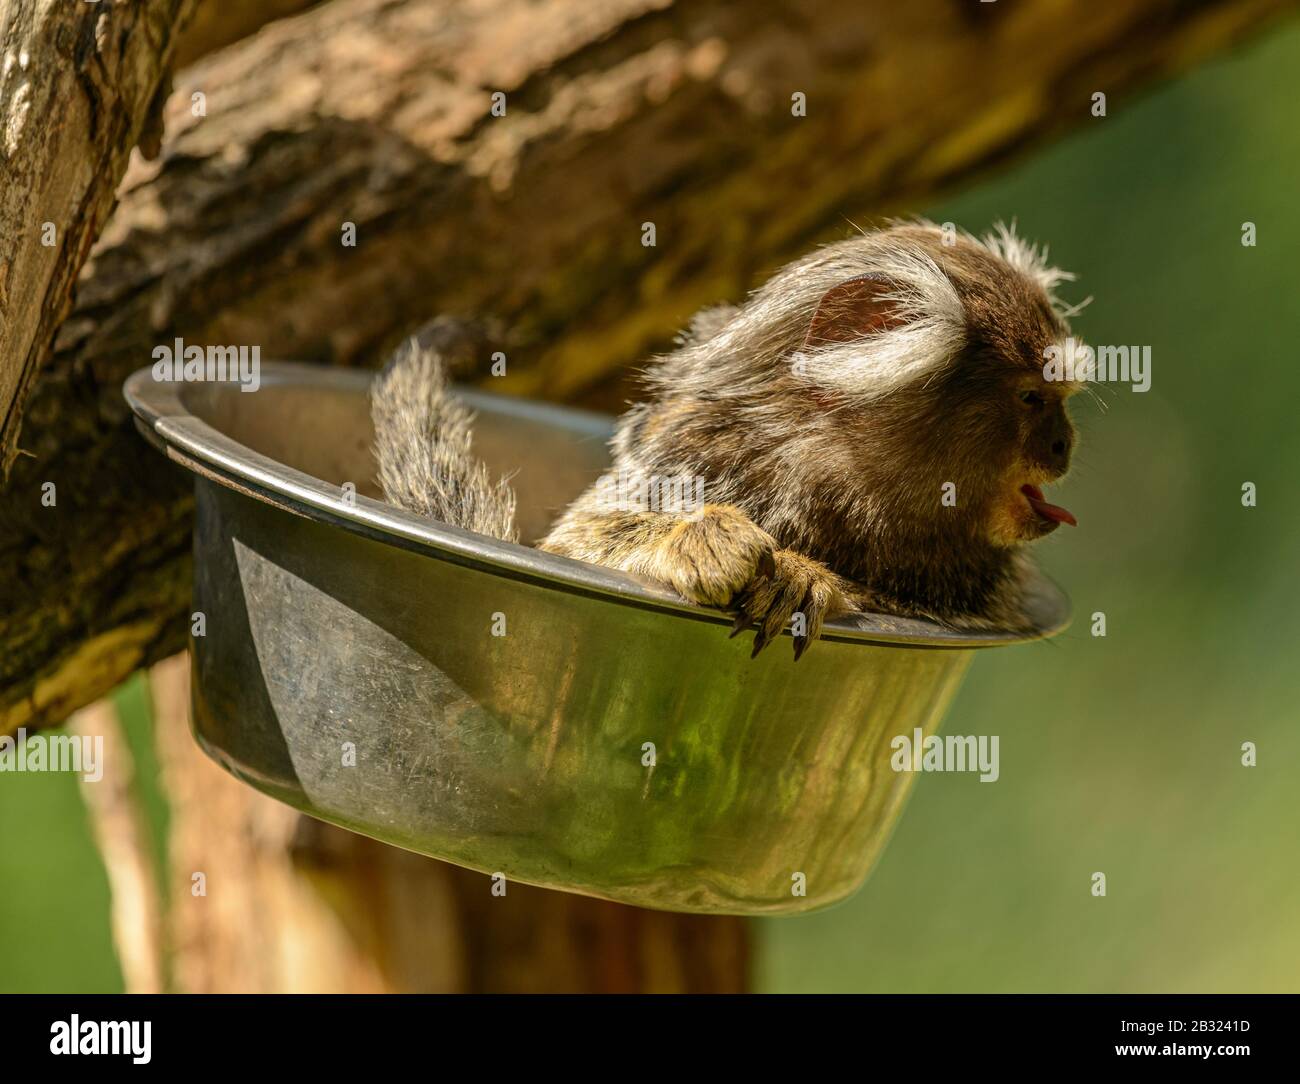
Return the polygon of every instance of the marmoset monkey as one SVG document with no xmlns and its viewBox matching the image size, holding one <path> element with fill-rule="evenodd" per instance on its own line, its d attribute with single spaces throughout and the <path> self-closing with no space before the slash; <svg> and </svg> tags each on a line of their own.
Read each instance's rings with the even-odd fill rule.
<svg viewBox="0 0 1300 1084">
<path fill-rule="evenodd" d="M 1022 591 L 1029 569 L 1023 547 L 1075 518 L 1045 498 L 1040 487 L 1065 475 L 1075 438 L 1065 402 L 1080 384 L 1044 378 L 1045 351 L 1068 337 L 1067 310 L 1054 291 L 1069 276 L 1003 226 L 981 239 L 915 222 L 897 224 L 822 248 L 782 269 L 741 306 L 708 310 L 696 318 L 677 350 L 656 360 L 645 377 L 649 395 L 620 418 L 612 444 L 614 473 L 577 498 L 538 545 L 543 550 L 655 578 L 693 602 L 735 612 L 734 634 L 755 627 L 754 656 L 796 618 L 794 652 L 797 660 L 827 618 L 863 609 L 932 619 L 959 628 L 1023 628 Z M 499 538 L 512 538 L 513 494 L 470 455 L 471 416 L 449 390 L 439 352 L 410 342 L 398 352 L 375 383 L 373 405 L 380 479 L 389 500 L 411 510 Z M 656 500 L 664 480 L 673 480 L 672 500 Z"/>
</svg>

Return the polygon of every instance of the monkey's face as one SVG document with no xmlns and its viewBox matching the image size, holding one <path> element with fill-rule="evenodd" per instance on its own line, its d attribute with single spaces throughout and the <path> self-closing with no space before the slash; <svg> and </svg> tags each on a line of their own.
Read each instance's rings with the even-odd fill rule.
<svg viewBox="0 0 1300 1084">
<path fill-rule="evenodd" d="M 1062 523 L 1077 525 L 1073 515 L 1044 492 L 1068 472 L 1076 436 L 1066 404 L 1079 385 L 1044 378 L 1041 356 L 1055 342 L 1059 330 L 1047 321 L 1019 324 L 1003 313 L 994 336 L 978 326 L 968 329 L 969 340 L 944 369 L 912 385 L 891 409 L 893 427 L 907 426 L 914 449 L 913 460 L 921 462 L 928 482 L 911 488 L 923 495 L 942 480 L 952 480 L 951 508 L 940 510 L 951 517 L 950 532 L 1003 548 L 1037 540 L 1058 529 Z"/>
<path fill-rule="evenodd" d="M 1066 342 L 1068 330 L 1054 311 L 1044 290 L 980 252 L 949 264 L 967 313 L 966 344 L 948 367 L 958 412 L 966 412 L 959 428 L 979 442 L 963 451 L 985 467 L 974 483 L 974 506 L 980 521 L 980 535 L 992 544 L 1004 547 L 1035 540 L 1055 531 L 1063 523 L 1077 525 L 1072 513 L 1047 499 L 1043 489 L 1062 478 L 1069 467 L 1076 435 L 1067 410 L 1067 399 L 1081 386 L 1071 381 L 1046 379 L 1048 357 L 1075 344 Z"/>
<path fill-rule="evenodd" d="M 865 395 L 869 403 L 845 444 L 864 456 L 872 487 L 901 534 L 935 534 L 1004 547 L 1038 539 L 1075 519 L 1066 509 L 1047 500 L 1042 488 L 1060 479 L 1068 468 L 1075 438 L 1065 401 L 1078 385 L 1045 379 L 1047 358 L 1069 335 L 1044 285 L 1026 270 L 1013 266 L 993 248 L 966 240 L 946 246 L 936 231 L 903 228 L 889 235 L 898 239 L 884 270 L 842 280 L 822 296 L 798 361 L 817 383 Z M 843 462 L 838 469 L 850 476 L 854 468 Z"/>
<path fill-rule="evenodd" d="M 912 384 L 914 398 L 903 407 L 918 419 L 912 439 L 929 450 L 931 475 L 953 479 L 961 532 L 1000 548 L 1033 541 L 1076 521 L 1071 512 L 1047 499 L 1043 489 L 1062 478 L 1069 467 L 1075 436 L 1065 402 L 1081 385 L 1045 377 L 1048 358 L 1067 348 L 1068 329 L 1050 297 L 1051 272 L 1033 266 L 1038 254 L 1022 248 L 1017 252 L 1005 233 L 1002 246 L 962 241 L 950 246 L 925 231 L 913 237 L 954 292 L 944 305 L 943 283 L 923 282 L 910 288 L 911 305 L 886 310 L 886 319 L 902 332 L 935 325 L 941 318 L 961 323 L 946 336 L 955 345 L 944 362 Z M 944 351 L 930 347 L 932 360 Z"/>
<path fill-rule="evenodd" d="M 954 541 L 964 538 L 1003 548 L 1034 541 L 1075 520 L 1070 511 L 1050 501 L 1044 490 L 1062 478 L 1068 470 L 1075 437 L 1065 402 L 1074 388 L 1045 380 L 1041 374 L 986 349 L 975 348 L 959 357 L 948 369 L 900 391 L 863 418 L 862 440 L 880 454 L 872 474 L 878 488 L 892 490 L 888 504 L 921 532 L 929 524 Z M 887 447 L 881 449 L 872 434 L 888 433 Z"/>
<path fill-rule="evenodd" d="M 1077 525 L 1074 517 L 1068 510 L 1047 500 L 1042 488 L 1060 479 L 1068 470 L 1075 437 L 1066 406 L 1067 391 L 1062 385 L 1049 383 L 1036 374 L 1015 375 L 991 385 L 997 402 L 987 403 L 987 410 L 999 419 L 1000 452 L 990 456 L 990 466 L 1001 468 L 992 472 L 985 508 L 987 539 L 996 545 L 1005 546 L 1036 540 L 1056 530 L 1062 523 Z"/>
</svg>

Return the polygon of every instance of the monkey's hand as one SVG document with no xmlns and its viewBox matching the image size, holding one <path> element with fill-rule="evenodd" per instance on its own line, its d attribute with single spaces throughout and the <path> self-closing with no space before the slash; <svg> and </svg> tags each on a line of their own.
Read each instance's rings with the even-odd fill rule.
<svg viewBox="0 0 1300 1084">
<path fill-rule="evenodd" d="M 639 571 L 669 584 L 688 601 L 707 606 L 728 607 L 755 579 L 775 573 L 775 540 L 755 524 L 741 510 L 729 505 L 706 505 L 696 514 L 679 519 L 655 545 L 647 549 Z"/>
<path fill-rule="evenodd" d="M 736 507 L 728 505 L 706 505 L 693 515 L 655 511 L 607 511 L 585 497 L 568 510 L 538 547 L 544 550 L 653 578 L 671 586 L 686 600 L 702 605 L 725 607 L 762 571 L 773 572 L 776 541 Z"/>
<path fill-rule="evenodd" d="M 789 550 L 778 550 L 776 541 L 734 505 L 707 505 L 691 516 L 648 511 L 618 512 L 596 511 L 581 500 L 567 512 L 539 547 L 545 550 L 651 577 L 669 585 L 689 602 L 726 609 L 739 614 L 733 635 L 756 624 L 755 655 L 793 621 L 795 659 L 799 658 L 819 632 L 825 619 L 853 610 L 852 586 L 816 561 Z"/>
<path fill-rule="evenodd" d="M 819 562 L 791 550 L 777 550 L 773 556 L 774 569 L 771 574 L 760 574 L 732 601 L 732 609 L 738 614 L 732 633 L 732 637 L 751 627 L 757 628 L 751 657 L 756 657 L 788 624 L 792 626 L 795 661 L 799 659 L 811 641 L 819 637 L 824 620 L 856 610 L 853 585 L 831 571 Z"/>
</svg>

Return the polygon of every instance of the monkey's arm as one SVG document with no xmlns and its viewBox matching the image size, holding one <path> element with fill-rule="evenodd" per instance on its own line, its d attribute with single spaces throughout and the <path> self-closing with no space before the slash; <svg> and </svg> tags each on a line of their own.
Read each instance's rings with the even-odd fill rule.
<svg viewBox="0 0 1300 1084">
<path fill-rule="evenodd" d="M 669 585 L 690 602 L 728 609 L 738 614 L 733 635 L 753 626 L 757 628 L 753 653 L 757 654 L 795 618 L 795 659 L 818 634 L 825 619 L 855 610 L 854 587 L 818 562 L 792 551 L 779 549 L 775 540 L 732 505 L 707 505 L 692 513 L 609 510 L 598 505 L 593 489 L 571 507 L 539 545 L 542 550 L 646 576 Z"/>
</svg>

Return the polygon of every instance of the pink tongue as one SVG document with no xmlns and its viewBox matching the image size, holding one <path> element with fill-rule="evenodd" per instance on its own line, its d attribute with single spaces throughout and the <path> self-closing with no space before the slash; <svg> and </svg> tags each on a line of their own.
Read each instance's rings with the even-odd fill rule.
<svg viewBox="0 0 1300 1084">
<path fill-rule="evenodd" d="M 1039 516 L 1060 523 L 1066 523 L 1072 526 L 1077 526 L 1077 519 L 1067 510 L 1044 500 L 1042 491 L 1036 486 L 1028 484 L 1021 487 L 1021 491 L 1026 497 L 1030 505 Z"/>
</svg>

